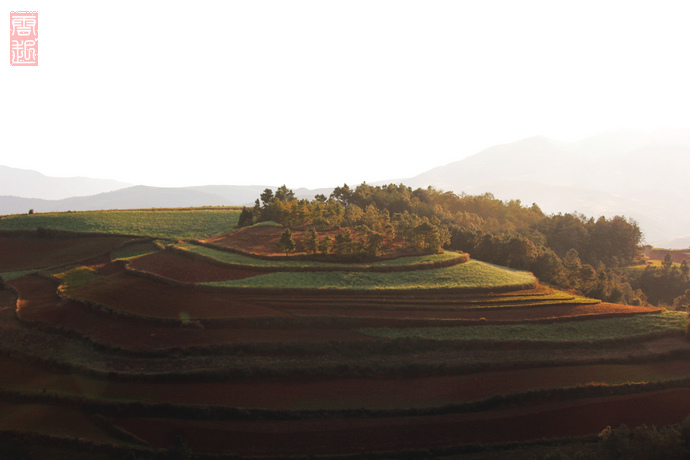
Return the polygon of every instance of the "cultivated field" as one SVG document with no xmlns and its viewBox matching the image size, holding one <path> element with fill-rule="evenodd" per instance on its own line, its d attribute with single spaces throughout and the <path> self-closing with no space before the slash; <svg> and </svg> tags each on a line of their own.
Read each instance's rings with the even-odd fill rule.
<svg viewBox="0 0 690 460">
<path fill-rule="evenodd" d="M 467 259 L 466 254 L 410 255 L 357 264 L 270 256 L 270 248 L 256 243 L 270 226 L 250 227 L 232 239 L 237 210 L 140 211 L 144 223 L 135 223 L 131 213 L 73 213 L 2 218 L 0 237 L 0 272 L 5 285 L 0 293 L 0 435 L 38 459 L 51 449 L 95 451 L 103 458 L 173 458 L 182 438 L 193 454 L 232 455 L 249 458 L 271 456 L 346 456 L 366 458 L 373 453 L 387 453 L 388 457 L 448 455 L 509 443 L 531 446 L 535 441 L 595 435 L 607 426 L 678 423 L 690 413 L 690 345 L 684 338 L 687 314 L 648 307 L 605 303 L 542 285 L 530 274 Z M 238 242 L 254 242 L 244 252 Z M 76 227 L 76 215 L 86 227 Z"/>
</svg>

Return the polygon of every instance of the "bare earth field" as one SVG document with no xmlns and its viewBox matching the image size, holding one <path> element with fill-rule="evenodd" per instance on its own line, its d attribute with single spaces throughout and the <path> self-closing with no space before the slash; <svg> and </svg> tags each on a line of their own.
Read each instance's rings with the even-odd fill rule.
<svg viewBox="0 0 690 460">
<path fill-rule="evenodd" d="M 100 236 L 64 237 L 40 237 L 29 234 L 18 236 L 7 236 L 0 234 L 0 273 L 19 271 L 56 266 L 77 262 L 104 254 L 133 240 L 131 237 L 104 235 Z"/>
<path fill-rule="evenodd" d="M 167 448 L 181 435 L 195 454 L 234 454 L 246 457 L 360 455 L 376 452 L 400 452 L 510 442 L 523 443 L 596 434 L 607 426 L 680 423 L 690 412 L 690 347 L 679 325 L 654 334 L 612 338 L 605 329 L 594 339 L 573 339 L 559 344 L 484 337 L 471 342 L 365 335 L 363 328 L 386 328 L 405 333 L 413 328 L 453 328 L 462 336 L 470 326 L 477 329 L 537 325 L 565 324 L 574 328 L 622 318 L 641 318 L 650 323 L 670 314 L 659 309 L 591 301 L 541 285 L 522 290 L 413 290 L 407 293 L 309 291 L 292 285 L 280 292 L 203 286 L 198 283 L 251 278 L 265 273 L 185 257 L 144 242 L 123 248 L 133 238 L 113 236 L 56 238 L 1 235 L 0 240 L 0 273 L 34 270 L 38 273 L 13 275 L 0 294 L 0 433 L 30 434 L 50 446 L 57 439 L 83 446 L 106 445 L 120 453 L 135 449 L 138 458 L 149 458 Z M 266 255 L 282 228 L 261 226 L 224 235 L 213 243 Z"/>
<path fill-rule="evenodd" d="M 241 279 L 264 274 L 266 272 L 259 271 L 243 270 L 211 264 L 189 258 L 185 258 L 167 251 L 161 251 L 156 253 L 144 256 L 133 260 L 129 267 L 135 270 L 149 272 L 177 281 L 188 283 L 195 283 Z"/>
<path fill-rule="evenodd" d="M 570 402 L 560 402 L 535 404 L 528 408 L 499 410 L 478 413 L 409 417 L 363 418 L 291 421 L 197 421 L 173 419 L 121 418 L 114 420 L 118 425 L 161 448 L 168 446 L 175 433 L 184 432 L 192 450 L 207 453 L 232 452 L 241 455 L 322 455 L 404 451 L 453 446 L 459 444 L 482 444 L 529 441 L 539 438 L 559 438 L 585 435 L 600 431 L 602 420 L 613 426 L 624 424 L 631 426 L 643 424 L 665 425 L 680 422 L 690 411 L 690 389 L 679 389 L 644 394 Z"/>
</svg>

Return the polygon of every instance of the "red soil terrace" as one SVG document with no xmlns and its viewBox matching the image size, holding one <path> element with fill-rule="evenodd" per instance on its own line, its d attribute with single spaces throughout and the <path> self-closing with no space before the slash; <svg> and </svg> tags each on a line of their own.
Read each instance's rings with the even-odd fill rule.
<svg viewBox="0 0 690 460">
<path fill-rule="evenodd" d="M 105 235 L 101 236 L 55 237 L 39 237 L 30 235 L 16 236 L 10 236 L 0 235 L 0 272 L 19 271 L 57 266 L 80 261 L 104 254 L 134 239 L 130 237 Z"/>
<path fill-rule="evenodd" d="M 285 253 L 279 251 L 276 245 L 285 229 L 281 226 L 259 225 L 240 229 L 230 233 L 203 240 L 200 242 L 210 244 L 253 255 L 268 256 L 285 256 Z M 415 252 L 405 248 L 403 240 L 397 239 L 385 241 L 390 248 L 386 257 L 397 257 L 416 254 Z M 307 254 L 301 243 L 309 227 L 291 228 L 293 240 L 298 244 L 294 254 Z M 327 234 L 334 240 L 340 229 L 332 228 L 318 231 L 319 237 L 324 238 Z"/>
<path fill-rule="evenodd" d="M 175 437 L 183 434 L 192 450 L 201 453 L 229 453 L 252 456 L 353 454 L 363 452 L 394 452 L 471 444 L 506 443 L 581 436 L 595 434 L 607 426 L 653 424 L 659 426 L 681 422 L 690 412 L 690 389 L 676 389 L 624 396 L 573 401 L 536 403 L 527 407 L 475 413 L 406 417 L 323 419 L 288 421 L 199 421 L 162 418 L 113 418 L 117 425 L 158 447 L 167 448 Z"/>
</svg>

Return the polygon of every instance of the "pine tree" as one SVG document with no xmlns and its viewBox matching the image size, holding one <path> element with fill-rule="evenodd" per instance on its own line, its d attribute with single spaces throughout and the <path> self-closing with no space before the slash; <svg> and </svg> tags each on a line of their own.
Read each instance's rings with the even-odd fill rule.
<svg viewBox="0 0 690 460">
<path fill-rule="evenodd" d="M 302 243 L 307 251 L 312 254 L 316 254 L 319 249 L 319 239 L 318 234 L 315 229 L 312 228 L 307 231 L 304 238 Z"/>
<path fill-rule="evenodd" d="M 333 248 L 333 240 L 330 235 L 327 234 L 323 240 L 321 242 L 319 248 L 322 254 L 326 254 L 326 255 L 331 253 Z"/>
<path fill-rule="evenodd" d="M 352 254 L 353 250 L 353 240 L 352 235 L 349 228 L 343 228 L 341 232 L 336 235 L 335 242 L 335 253 L 339 255 L 348 255 Z"/>
<path fill-rule="evenodd" d="M 253 214 L 252 210 L 248 209 L 247 207 L 243 207 L 240 215 L 238 223 L 238 227 L 242 227 L 249 226 L 253 224 Z"/>
<path fill-rule="evenodd" d="M 292 237 L 292 232 L 288 227 L 281 236 L 279 240 L 276 244 L 279 249 L 284 252 L 288 255 L 288 254 L 296 249 L 296 244 Z"/>
</svg>

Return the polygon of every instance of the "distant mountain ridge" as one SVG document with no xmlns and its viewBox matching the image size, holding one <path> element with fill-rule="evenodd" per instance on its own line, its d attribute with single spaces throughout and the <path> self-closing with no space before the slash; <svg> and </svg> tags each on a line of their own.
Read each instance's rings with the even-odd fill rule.
<svg viewBox="0 0 690 460">
<path fill-rule="evenodd" d="M 0 166 L 0 196 L 10 196 L 51 200 L 58 200 L 78 196 L 88 196 L 120 189 L 132 186 L 132 184 L 115 180 L 74 177 L 65 178 L 48 176 L 36 171 L 4 166 Z"/>
<path fill-rule="evenodd" d="M 690 191 L 690 130 L 649 132 L 623 131 L 604 134 L 575 142 L 560 142 L 541 137 L 532 137 L 512 143 L 494 146 L 458 161 L 430 170 L 411 178 L 379 182 L 373 184 L 403 183 L 414 188 L 432 186 L 440 190 L 471 194 L 491 193 L 501 200 L 520 199 L 524 205 L 538 204 L 546 214 L 578 212 L 590 217 L 622 215 L 636 220 L 644 232 L 645 242 L 667 248 L 687 248 L 690 244 L 690 213 L 686 210 Z M 188 206 L 252 205 L 265 188 L 276 189 L 276 185 L 235 186 L 231 185 L 215 185 L 173 188 L 135 186 L 115 181 L 81 178 L 50 178 L 39 173 L 0 166 L 0 201 L 0 215 L 17 213 L 80 210 L 177 207 Z M 310 199 L 320 193 L 328 196 L 333 188 L 313 190 L 302 188 L 294 190 L 297 197 Z M 72 196 L 49 200 L 41 197 L 74 192 L 84 196 Z M 88 195 L 89 186 L 108 189 Z"/>
<path fill-rule="evenodd" d="M 519 199 L 525 204 L 537 203 L 546 214 L 576 211 L 591 217 L 621 215 L 637 220 L 645 235 L 645 241 L 649 243 L 663 242 L 668 245 L 683 245 L 687 240 L 675 240 L 690 233 L 690 215 L 687 211 L 687 201 L 690 196 L 690 130 L 677 130 L 645 133 L 629 132 L 608 133 L 572 143 L 557 142 L 543 137 L 535 137 L 508 144 L 491 147 L 464 159 L 427 171 L 404 182 L 414 188 L 432 185 L 442 190 L 471 194 L 491 193 L 501 200 Z"/>
<path fill-rule="evenodd" d="M 0 215 L 26 213 L 30 210 L 37 212 L 50 212 L 83 211 L 107 209 L 129 209 L 152 208 L 253 205 L 254 202 L 266 188 L 276 189 L 278 186 L 202 186 L 171 188 L 154 187 L 140 185 L 90 196 L 65 198 L 60 200 L 49 200 L 8 196 L 0 196 Z M 302 188 L 295 190 L 296 197 L 312 199 L 315 194 L 321 193 L 330 194 L 331 189 L 311 190 Z"/>
</svg>

